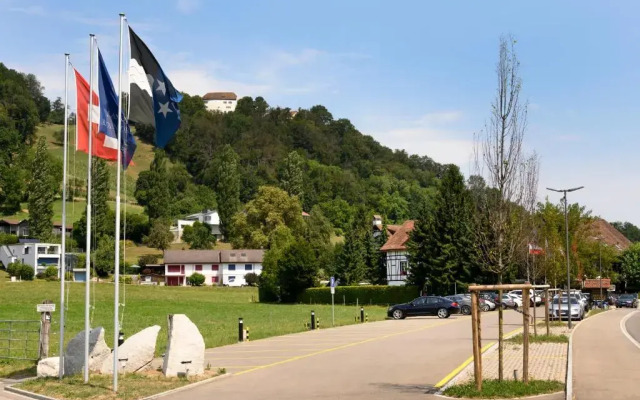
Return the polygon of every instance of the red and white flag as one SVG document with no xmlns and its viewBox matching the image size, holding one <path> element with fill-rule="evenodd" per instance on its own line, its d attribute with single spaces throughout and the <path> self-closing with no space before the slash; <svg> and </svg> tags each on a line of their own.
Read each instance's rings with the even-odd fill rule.
<svg viewBox="0 0 640 400">
<path fill-rule="evenodd" d="M 89 125 L 89 99 L 90 85 L 87 81 L 78 71 L 74 69 L 77 89 L 77 126 L 76 149 L 88 153 Z M 92 132 L 93 136 L 92 143 L 92 155 L 109 160 L 117 160 L 117 140 L 110 137 L 99 131 L 100 113 L 99 97 L 95 91 L 93 93 L 92 116 Z"/>
<path fill-rule="evenodd" d="M 544 249 L 534 244 L 530 243 L 528 245 L 529 250 L 529 254 L 535 255 L 539 255 L 544 253 Z"/>
</svg>

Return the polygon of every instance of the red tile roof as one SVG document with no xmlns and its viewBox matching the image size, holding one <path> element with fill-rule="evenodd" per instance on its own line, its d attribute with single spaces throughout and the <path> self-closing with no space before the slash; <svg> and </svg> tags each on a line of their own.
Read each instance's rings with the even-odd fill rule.
<svg viewBox="0 0 640 400">
<path fill-rule="evenodd" d="M 231 92 L 209 92 L 203 96 L 203 100 L 207 101 L 208 100 L 235 100 L 237 99 L 237 95 L 235 93 Z"/>
<path fill-rule="evenodd" d="M 584 282 L 584 288 L 587 289 L 599 289 L 600 287 L 600 279 L 586 279 Z M 610 288 L 610 278 L 602 278 L 602 289 L 606 289 Z"/>
<path fill-rule="evenodd" d="M 387 228 L 392 234 L 388 239 L 386 243 L 382 246 L 380 250 L 384 252 L 388 251 L 401 250 L 406 250 L 406 243 L 409 239 L 409 234 L 414 228 L 414 220 L 406 220 L 401 226 L 393 225 L 387 226 Z"/>
<path fill-rule="evenodd" d="M 591 232 L 595 240 L 601 237 L 604 244 L 611 246 L 621 251 L 626 250 L 633 243 L 628 239 L 613 226 L 603 219 L 598 218 L 593 221 L 591 228 Z"/>
</svg>

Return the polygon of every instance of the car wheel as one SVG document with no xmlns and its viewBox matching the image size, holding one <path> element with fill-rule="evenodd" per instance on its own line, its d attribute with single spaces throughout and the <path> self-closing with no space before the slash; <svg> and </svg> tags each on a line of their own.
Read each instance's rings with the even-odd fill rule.
<svg viewBox="0 0 640 400">
<path fill-rule="evenodd" d="M 437 312 L 437 316 L 442 319 L 447 318 L 448 318 L 450 314 L 449 314 L 448 310 L 444 308 L 439 308 Z"/>
<path fill-rule="evenodd" d="M 465 315 L 470 315 L 471 313 L 471 307 L 466 305 L 461 307 L 461 313 Z M 438 310 L 438 314 L 440 311 L 441 310 Z"/>
<path fill-rule="evenodd" d="M 485 304 L 481 306 L 481 310 L 484 312 L 488 312 L 490 309 L 491 308 L 487 305 Z"/>
<path fill-rule="evenodd" d="M 405 315 L 403 311 L 399 309 L 395 309 L 392 314 L 393 318 L 397 320 L 406 318 L 405 317 Z"/>
</svg>

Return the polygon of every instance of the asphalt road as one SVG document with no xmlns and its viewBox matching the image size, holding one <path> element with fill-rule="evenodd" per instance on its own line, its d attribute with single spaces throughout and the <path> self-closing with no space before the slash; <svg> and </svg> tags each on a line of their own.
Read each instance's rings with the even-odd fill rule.
<svg viewBox="0 0 640 400">
<path fill-rule="evenodd" d="M 621 329 L 621 321 L 629 314 L 638 311 L 634 309 L 615 309 L 586 319 L 577 328 L 573 335 L 573 363 L 574 395 L 576 400 L 634 400 L 639 399 L 637 378 L 638 374 L 638 363 L 640 359 L 640 350 L 626 337 Z M 636 335 L 640 334 L 640 320 L 637 313 L 630 317 L 626 325 L 627 329 L 632 328 Z"/>
<path fill-rule="evenodd" d="M 165 397 L 169 400 L 187 400 L 214 398 L 246 400 L 331 399 L 415 399 L 418 394 L 426 399 L 433 397 L 425 394 L 435 392 L 434 386 L 467 359 L 471 356 L 471 325 L 469 316 L 454 316 L 444 320 L 433 317 L 410 318 L 405 320 L 370 323 L 283 336 L 207 350 L 207 360 L 213 368 L 225 367 L 232 376 Z M 483 345 L 497 339 L 497 312 L 482 313 Z M 522 326 L 522 315 L 508 310 L 505 314 L 505 334 Z"/>
<path fill-rule="evenodd" d="M 636 341 L 640 343 L 640 313 L 634 313 L 626 322 L 626 327 L 627 331 Z"/>
</svg>

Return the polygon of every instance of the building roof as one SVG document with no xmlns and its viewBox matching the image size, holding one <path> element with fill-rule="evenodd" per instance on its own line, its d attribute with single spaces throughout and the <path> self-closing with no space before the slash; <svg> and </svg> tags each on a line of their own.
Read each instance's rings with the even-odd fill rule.
<svg viewBox="0 0 640 400">
<path fill-rule="evenodd" d="M 164 264 L 195 264 L 200 263 L 204 264 L 215 263 L 261 263 L 263 259 L 264 250 L 244 249 L 237 249 L 233 250 L 164 250 Z"/>
<path fill-rule="evenodd" d="M 164 250 L 164 264 L 184 264 L 207 263 L 220 263 L 220 250 Z"/>
<path fill-rule="evenodd" d="M 414 220 L 406 220 L 403 224 L 399 226 L 395 225 L 390 225 L 386 227 L 392 235 L 388 239 L 386 243 L 382 246 L 380 250 L 384 252 L 388 251 L 401 250 L 406 250 L 406 243 L 409 239 L 409 234 L 414 228 Z M 393 232 L 391 227 L 394 228 Z"/>
<path fill-rule="evenodd" d="M 221 263 L 231 263 L 236 262 L 240 263 L 245 262 L 258 263 L 262 263 L 264 252 L 264 250 L 242 249 L 237 249 L 233 250 L 221 250 Z"/>
<path fill-rule="evenodd" d="M 23 222 L 27 222 L 29 220 L 25 219 L 7 218 L 2 218 L 1 220 L 0 218 L 0 223 L 3 222 L 10 225 L 17 225 Z"/>
<path fill-rule="evenodd" d="M 608 222 L 600 218 L 596 218 L 592 223 L 591 230 L 593 235 L 592 239 L 597 240 L 602 237 L 602 243 L 613 247 L 620 251 L 628 249 L 632 242 Z"/>
<path fill-rule="evenodd" d="M 203 100 L 207 101 L 210 100 L 237 100 L 237 95 L 233 92 L 209 92 L 203 96 Z"/>
<path fill-rule="evenodd" d="M 606 289 L 610 288 L 611 282 L 610 283 L 610 278 L 602 278 L 602 280 L 598 279 L 588 279 L 584 280 L 584 288 L 587 289 L 598 289 L 601 287 L 600 285 L 600 281 L 602 282 L 602 289 Z"/>
<path fill-rule="evenodd" d="M 54 222 L 53 225 L 53 227 L 57 228 L 61 228 L 62 227 L 62 223 L 60 222 Z M 66 230 L 72 230 L 73 228 L 73 224 L 66 224 Z"/>
</svg>

